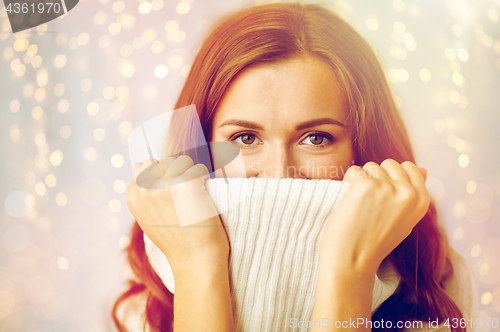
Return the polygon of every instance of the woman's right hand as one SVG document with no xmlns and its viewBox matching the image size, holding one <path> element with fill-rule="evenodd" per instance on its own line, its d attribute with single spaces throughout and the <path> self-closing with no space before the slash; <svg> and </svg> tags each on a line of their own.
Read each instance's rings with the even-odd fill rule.
<svg viewBox="0 0 500 332">
<path fill-rule="evenodd" d="M 325 257 L 326 261 L 352 264 L 365 270 L 367 268 L 374 274 L 383 260 L 410 234 L 412 230 L 428 211 L 431 199 L 425 185 L 427 173 L 425 169 L 417 167 L 414 163 L 407 161 L 400 163 L 392 159 L 386 159 L 380 165 L 373 162 L 367 162 L 362 168 L 354 165 L 350 167 L 344 177 L 344 181 L 350 182 L 350 187 L 340 203 L 331 216 L 320 241 L 320 253 Z M 345 268 L 340 265 L 339 270 Z M 341 259 L 337 256 L 342 253 Z"/>
<path fill-rule="evenodd" d="M 159 162 L 153 159 L 135 165 L 133 178 L 126 192 L 126 199 L 129 209 L 144 232 L 166 256 L 174 274 L 196 270 L 205 266 L 216 266 L 227 261 L 229 253 L 229 245 L 226 233 L 215 207 L 205 188 L 204 182 L 209 176 L 208 170 L 204 164 L 195 164 L 189 156 L 183 155 L 176 158 L 169 157 Z M 136 181 L 140 173 L 139 186 Z"/>
</svg>

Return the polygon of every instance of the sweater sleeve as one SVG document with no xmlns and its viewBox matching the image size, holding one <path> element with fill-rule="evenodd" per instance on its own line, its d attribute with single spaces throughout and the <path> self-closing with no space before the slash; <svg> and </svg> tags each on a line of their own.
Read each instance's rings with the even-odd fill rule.
<svg viewBox="0 0 500 332">
<path fill-rule="evenodd" d="M 475 320 L 478 316 L 478 298 L 475 278 L 469 264 L 461 255 L 451 248 L 450 253 L 450 261 L 452 262 L 454 270 L 454 274 L 450 281 L 445 285 L 445 289 L 455 302 L 461 311 L 465 320 L 467 332 L 474 332 L 475 330 L 474 326 Z M 436 327 L 429 327 L 428 322 L 423 322 L 423 328 L 408 328 L 403 331 L 408 332 L 450 332 L 451 330 L 450 326 L 444 326 L 446 321 L 439 321 L 439 325 Z M 460 320 L 454 322 L 451 316 L 447 324 L 454 326 L 460 326 Z M 472 328 L 469 319 L 472 319 Z"/>
</svg>

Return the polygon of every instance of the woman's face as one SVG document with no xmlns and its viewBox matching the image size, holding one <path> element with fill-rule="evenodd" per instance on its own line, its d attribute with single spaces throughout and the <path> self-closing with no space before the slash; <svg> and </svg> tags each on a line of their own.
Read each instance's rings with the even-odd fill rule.
<svg viewBox="0 0 500 332">
<path fill-rule="evenodd" d="M 352 144 L 352 131 L 347 122 L 348 106 L 346 97 L 340 89 L 330 67 L 322 61 L 310 57 L 290 60 L 279 64 L 264 65 L 247 69 L 238 74 L 228 87 L 214 115 L 211 142 L 232 142 L 240 147 L 245 167 L 246 177 L 283 177 L 342 180 L 347 168 L 354 163 L 355 157 Z"/>
</svg>

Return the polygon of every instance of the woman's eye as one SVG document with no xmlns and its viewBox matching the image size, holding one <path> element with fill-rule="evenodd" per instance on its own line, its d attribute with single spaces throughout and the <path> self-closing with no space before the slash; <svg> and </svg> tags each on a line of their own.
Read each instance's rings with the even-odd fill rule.
<svg viewBox="0 0 500 332">
<path fill-rule="evenodd" d="M 252 144 L 258 140 L 258 139 L 255 135 L 246 133 L 248 134 L 242 134 L 234 138 L 233 141 L 235 140 L 242 145 L 254 145 L 256 144 Z"/>
<path fill-rule="evenodd" d="M 325 135 L 317 133 L 315 133 L 306 137 L 303 141 L 304 142 L 310 141 L 309 142 L 311 143 L 304 143 L 307 145 L 319 146 L 324 145 L 328 141 L 332 141 L 331 137 L 328 137 Z"/>
</svg>

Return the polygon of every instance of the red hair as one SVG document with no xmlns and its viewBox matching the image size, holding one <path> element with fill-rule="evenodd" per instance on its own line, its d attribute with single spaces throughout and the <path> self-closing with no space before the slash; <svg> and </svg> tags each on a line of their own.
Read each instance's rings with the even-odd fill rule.
<svg viewBox="0 0 500 332">
<path fill-rule="evenodd" d="M 212 31 L 199 50 L 174 109 L 195 104 L 205 138 L 211 142 L 213 116 L 222 97 L 231 80 L 241 71 L 252 66 L 263 65 L 306 56 L 322 60 L 331 67 L 348 99 L 350 109 L 349 120 L 353 127 L 353 144 L 356 155 L 355 165 L 363 166 L 369 160 L 379 164 L 384 160 L 390 158 L 399 162 L 415 160 L 406 129 L 395 105 L 383 71 L 369 44 L 350 26 L 331 11 L 317 5 L 302 5 L 294 3 L 280 3 L 247 8 L 231 14 Z M 410 234 L 388 257 L 401 277 L 401 282 L 397 291 L 383 303 L 372 316 L 372 320 L 421 320 L 425 323 L 429 319 L 442 321 L 448 318 L 463 318 L 461 311 L 443 286 L 453 275 L 453 267 L 448 256 L 451 250 L 442 227 L 438 224 L 435 205 L 432 201 L 427 213 Z M 130 288 L 117 299 L 111 314 L 119 331 L 126 331 L 117 318 L 117 308 L 129 297 L 142 292 L 147 293 L 146 320 L 153 331 L 171 331 L 173 324 L 173 294 L 169 292 L 151 267 L 146 256 L 141 228 L 135 223 L 133 227 L 130 246 L 126 250 L 130 266 L 140 282 L 131 281 Z M 165 149 L 165 156 L 196 147 L 188 143 L 196 130 L 195 119 L 176 113 L 171 121 L 168 141 L 173 143 Z M 196 164 L 200 159 L 202 151 L 196 151 L 191 156 Z M 463 327 L 451 327 L 454 332 L 465 332 Z M 191 130 L 185 130 L 187 122 Z"/>
</svg>

